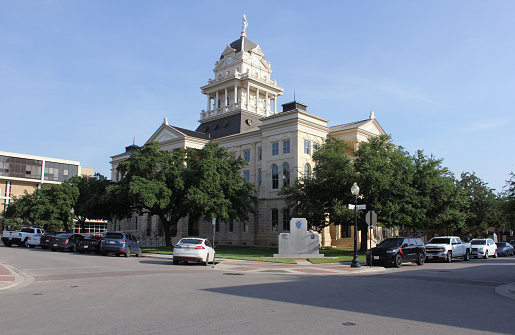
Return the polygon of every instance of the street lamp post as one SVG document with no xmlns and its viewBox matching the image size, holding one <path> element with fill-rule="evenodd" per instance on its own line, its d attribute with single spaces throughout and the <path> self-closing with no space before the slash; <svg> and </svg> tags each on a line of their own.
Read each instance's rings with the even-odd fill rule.
<svg viewBox="0 0 515 335">
<path fill-rule="evenodd" d="M 354 211 L 355 209 L 354 218 L 354 256 L 351 265 L 351 267 L 355 268 L 359 268 L 360 266 L 358 258 L 357 249 L 357 198 L 360 190 L 356 182 L 354 182 L 351 188 L 351 192 L 354 198 Z"/>
</svg>

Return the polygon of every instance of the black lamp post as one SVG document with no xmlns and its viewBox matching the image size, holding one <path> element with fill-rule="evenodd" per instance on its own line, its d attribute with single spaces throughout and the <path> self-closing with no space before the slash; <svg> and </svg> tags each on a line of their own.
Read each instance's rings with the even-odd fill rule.
<svg viewBox="0 0 515 335">
<path fill-rule="evenodd" d="M 361 267 L 359 263 L 357 251 L 357 198 L 360 190 L 356 182 L 354 182 L 352 187 L 351 188 L 351 192 L 354 198 L 354 207 L 355 211 L 354 220 L 354 256 L 350 267 L 357 268 Z"/>
</svg>

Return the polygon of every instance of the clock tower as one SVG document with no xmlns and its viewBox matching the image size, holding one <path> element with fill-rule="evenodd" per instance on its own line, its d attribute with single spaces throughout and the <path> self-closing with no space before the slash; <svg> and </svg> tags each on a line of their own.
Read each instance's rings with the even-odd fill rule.
<svg viewBox="0 0 515 335">
<path fill-rule="evenodd" d="M 257 127 L 260 123 L 259 119 L 277 113 L 277 98 L 284 92 L 271 77 L 271 67 L 259 45 L 247 38 L 246 32 L 247 22 L 244 16 L 240 38 L 229 44 L 222 53 L 214 68 L 214 78 L 208 80 L 208 84 L 200 88 L 207 98 L 206 110 L 202 110 L 200 114 L 200 125 L 196 130 L 209 134 L 212 139 L 241 132 Z"/>
</svg>

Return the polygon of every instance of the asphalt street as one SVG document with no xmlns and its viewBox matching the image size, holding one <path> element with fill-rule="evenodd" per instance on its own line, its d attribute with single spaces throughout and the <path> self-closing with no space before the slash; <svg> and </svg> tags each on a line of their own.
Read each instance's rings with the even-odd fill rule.
<svg viewBox="0 0 515 335">
<path fill-rule="evenodd" d="M 5 334 L 51 334 L 62 333 L 87 334 L 361 334 L 515 334 L 515 257 L 427 264 L 423 266 L 404 264 L 401 269 L 362 266 L 357 272 L 347 264 L 310 265 L 306 264 L 292 265 L 219 259 L 215 266 L 187 265 L 172 265 L 170 257 L 150 255 L 143 258 L 87 255 L 14 247 L 0 247 L 0 331 Z"/>
</svg>

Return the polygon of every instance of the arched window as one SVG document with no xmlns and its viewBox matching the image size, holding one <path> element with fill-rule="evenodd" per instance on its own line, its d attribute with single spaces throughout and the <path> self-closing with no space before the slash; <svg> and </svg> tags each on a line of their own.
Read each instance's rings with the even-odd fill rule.
<svg viewBox="0 0 515 335">
<path fill-rule="evenodd" d="M 288 186 L 290 182 L 290 167 L 288 163 L 284 163 L 283 166 L 283 186 Z"/>
<path fill-rule="evenodd" d="M 273 166 L 272 164 L 272 189 L 278 189 L 279 187 L 279 173 L 278 166 L 274 164 Z"/>
<path fill-rule="evenodd" d="M 306 163 L 304 167 L 304 178 L 309 178 L 309 177 L 311 174 L 311 167 L 309 163 Z"/>
</svg>

